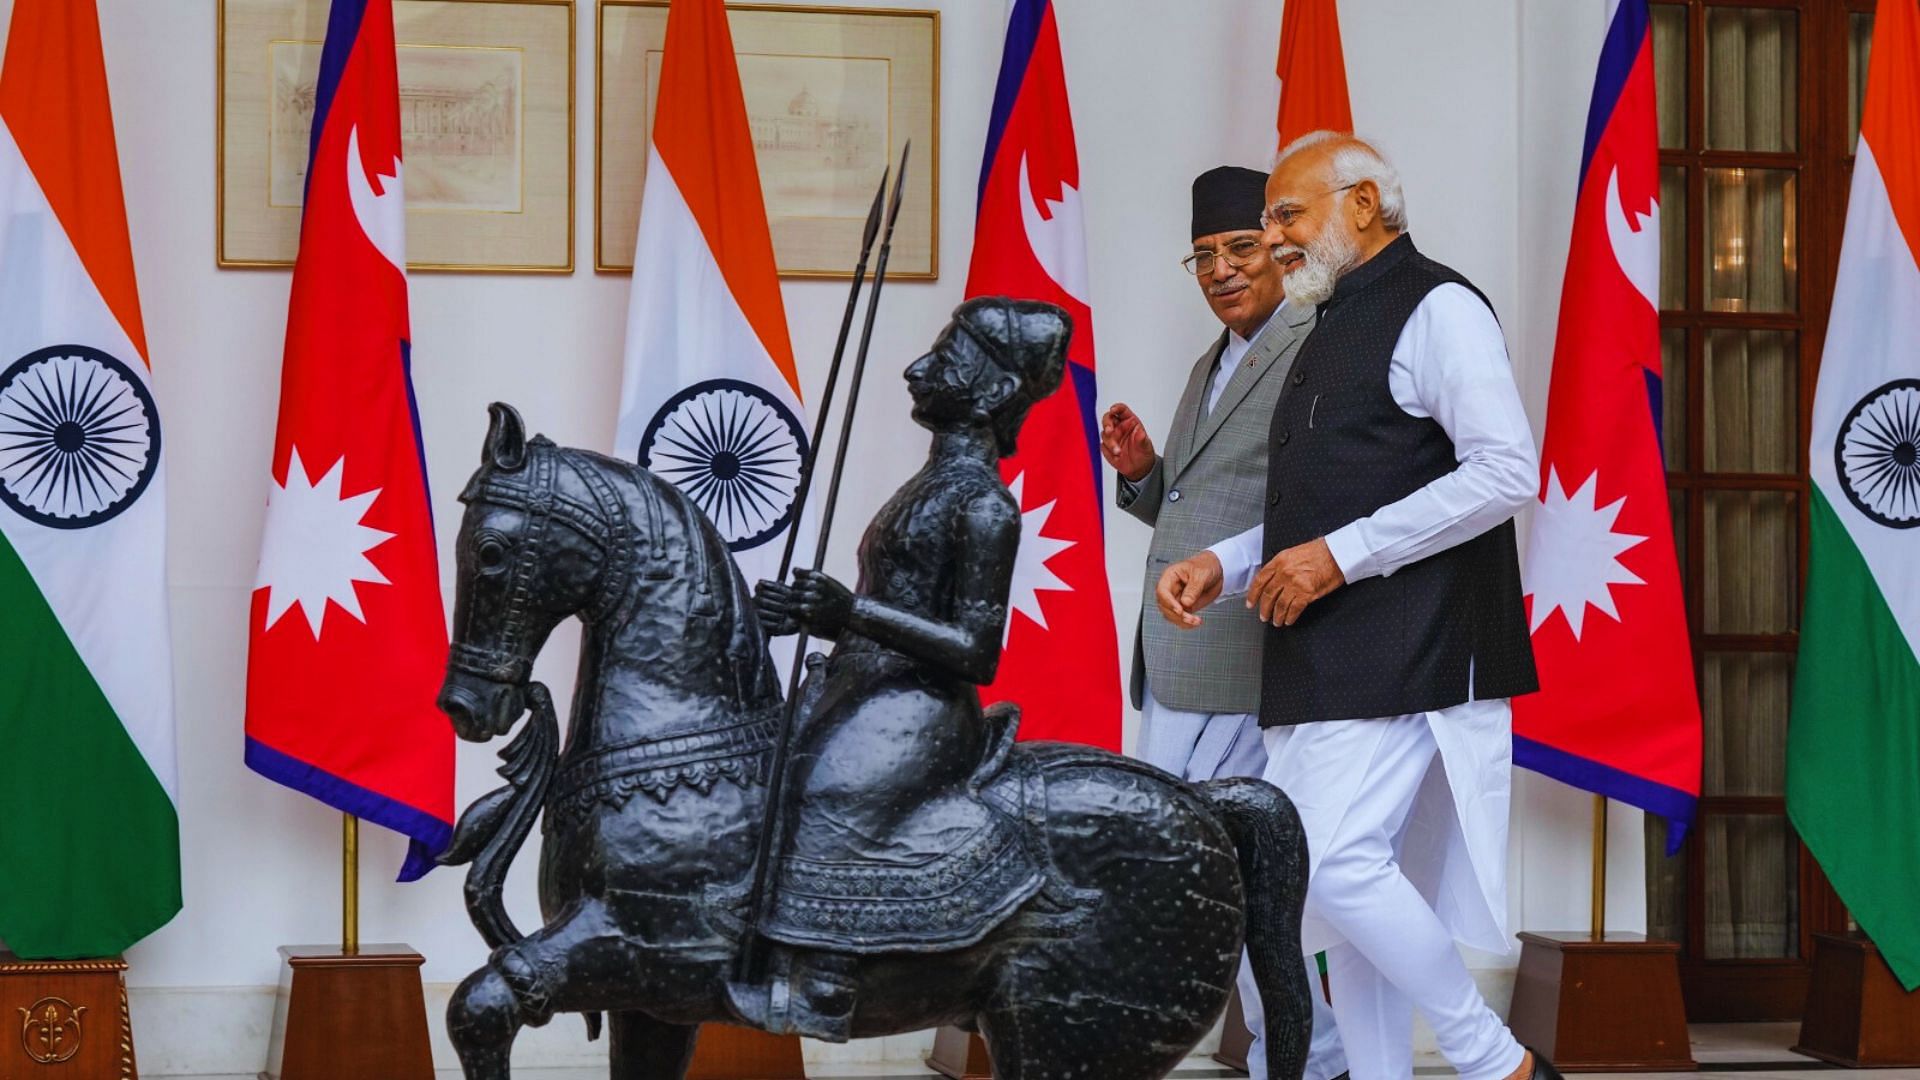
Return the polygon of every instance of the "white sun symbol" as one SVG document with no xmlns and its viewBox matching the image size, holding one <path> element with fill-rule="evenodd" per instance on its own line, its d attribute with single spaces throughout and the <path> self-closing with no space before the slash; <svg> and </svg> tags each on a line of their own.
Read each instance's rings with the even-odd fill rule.
<svg viewBox="0 0 1920 1080">
<path fill-rule="evenodd" d="M 1616 532 L 1612 529 L 1627 499 L 1623 497 L 1604 507 L 1596 508 L 1597 470 L 1569 498 L 1555 470 L 1551 468 L 1541 506 L 1536 507 L 1525 586 L 1533 601 L 1530 632 L 1537 631 L 1555 610 L 1564 611 L 1576 640 L 1580 639 L 1587 607 L 1592 606 L 1615 620 L 1620 620 L 1610 586 L 1646 583 L 1618 561 L 1620 555 L 1645 541 L 1647 537 Z"/>
<path fill-rule="evenodd" d="M 1076 541 L 1056 539 L 1043 534 L 1057 500 L 1051 500 L 1042 505 L 1021 511 L 1021 535 L 1015 561 L 1010 600 L 1012 611 L 1025 615 L 1045 630 L 1048 626 L 1039 597 L 1040 591 L 1071 591 L 1071 587 L 1047 567 L 1048 561 L 1075 545 Z M 1024 472 L 1015 477 L 1008 486 L 1017 504 L 1023 506 Z M 1010 634 L 1012 620 L 1010 611 L 1003 633 L 1003 648 Z"/>
<path fill-rule="evenodd" d="M 293 605 L 299 605 L 317 641 L 320 635 L 327 604 L 330 600 L 359 621 L 365 622 L 354 583 L 389 584 L 365 553 L 395 535 L 360 524 L 365 514 L 381 492 L 378 488 L 345 498 L 341 496 L 344 456 L 316 483 L 312 480 L 295 447 L 291 453 L 285 486 L 274 484 L 269 493 L 269 507 L 255 587 L 270 589 L 265 624 L 269 630 Z"/>
</svg>

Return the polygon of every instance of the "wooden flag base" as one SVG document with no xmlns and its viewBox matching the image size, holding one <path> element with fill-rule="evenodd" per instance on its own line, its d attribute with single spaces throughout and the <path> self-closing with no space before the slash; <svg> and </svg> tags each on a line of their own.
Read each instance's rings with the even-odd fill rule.
<svg viewBox="0 0 1920 1080">
<path fill-rule="evenodd" d="M 1249 1072 L 1248 1057 L 1252 1042 L 1252 1035 L 1245 1022 L 1244 1009 L 1240 993 L 1236 986 L 1230 997 L 1223 1025 L 1220 1047 L 1212 1056 L 1213 1060 L 1221 1064 L 1243 1072 Z"/>
<path fill-rule="evenodd" d="M 695 1054 L 685 1080 L 805 1080 L 800 1039 L 796 1036 L 781 1036 L 724 1023 L 702 1024 L 697 1040 Z"/>
<path fill-rule="evenodd" d="M 0 949 L 0 1080 L 138 1080 L 124 976 L 127 965 L 120 957 L 50 961 L 26 960 Z"/>
<path fill-rule="evenodd" d="M 1646 939 L 1643 935 L 1611 932 L 1598 942 L 1588 933 L 1519 933 L 1523 946 L 1508 1024 L 1516 1038 L 1548 1058 L 1562 1071 L 1604 1072 L 1621 1071 L 1669 1072 L 1694 1070 L 1678 973 L 1678 943 Z"/>
<path fill-rule="evenodd" d="M 994 1080 L 989 1053 L 984 1040 L 978 1035 L 954 1026 L 944 1026 L 937 1031 L 933 1050 L 924 1061 L 928 1067 L 951 1080 Z"/>
<path fill-rule="evenodd" d="M 1798 1043 L 1792 1048 L 1794 1052 L 1847 1067 L 1920 1067 L 1920 992 L 1906 993 L 1871 940 L 1858 932 L 1850 934 L 1816 933 L 1811 976 Z"/>
<path fill-rule="evenodd" d="M 283 963 L 265 1079 L 270 1080 L 337 1080 L 344 1077 L 378 1077 L 382 1080 L 434 1080 L 420 968 L 425 958 L 404 944 L 364 945 L 349 955 L 336 946 L 281 946 Z"/>
</svg>

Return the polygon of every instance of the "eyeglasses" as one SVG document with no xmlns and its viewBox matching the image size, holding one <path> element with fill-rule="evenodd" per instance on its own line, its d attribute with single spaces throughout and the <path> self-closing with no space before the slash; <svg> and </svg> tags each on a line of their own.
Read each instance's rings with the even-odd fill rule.
<svg viewBox="0 0 1920 1080">
<path fill-rule="evenodd" d="M 1266 246 L 1260 238 L 1242 237 L 1227 244 L 1224 249 L 1196 251 L 1181 260 L 1181 264 L 1191 275 L 1205 275 L 1215 271 L 1218 260 L 1224 259 L 1227 265 L 1237 270 L 1245 267 L 1265 252 Z"/>
<path fill-rule="evenodd" d="M 1275 203 L 1267 207 L 1261 214 L 1260 223 L 1263 229 L 1277 225 L 1283 228 L 1289 227 L 1305 214 L 1306 209 L 1321 198 L 1346 191 L 1357 186 L 1358 182 L 1326 190 L 1304 201 L 1290 200 Z"/>
</svg>

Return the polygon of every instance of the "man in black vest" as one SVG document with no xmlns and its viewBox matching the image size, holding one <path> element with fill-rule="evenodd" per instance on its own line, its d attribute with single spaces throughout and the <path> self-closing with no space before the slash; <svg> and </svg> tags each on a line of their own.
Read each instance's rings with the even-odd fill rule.
<svg viewBox="0 0 1920 1080">
<path fill-rule="evenodd" d="M 1118 473 L 1117 506 L 1153 528 L 1143 586 L 1150 595 L 1163 568 L 1199 547 L 1260 522 L 1267 507 L 1265 478 L 1269 421 L 1300 345 L 1313 327 L 1313 305 L 1286 305 L 1280 272 L 1263 237 L 1265 171 L 1223 165 L 1202 173 L 1192 184 L 1191 251 L 1183 260 L 1224 329 L 1191 366 L 1161 453 L 1138 415 L 1122 402 L 1109 407 L 1102 424 L 1102 453 Z M 1190 633 L 1148 620 L 1143 612 L 1133 656 L 1132 697 L 1142 716 L 1134 755 L 1189 781 L 1263 774 L 1267 759 L 1257 719 L 1263 625 L 1249 610 L 1212 618 L 1204 632 Z M 1330 1080 L 1348 1071 L 1334 1020 L 1319 990 L 1319 967 L 1309 960 L 1314 1024 L 1304 1080 Z M 1238 982 L 1251 1043 L 1246 1058 L 1251 1080 L 1267 1080 L 1263 1014 L 1249 965 L 1243 963 Z"/>
<path fill-rule="evenodd" d="M 1425 1014 L 1446 1057 L 1465 1080 L 1558 1076 L 1549 1063 L 1522 1047 L 1483 1000 L 1454 943 L 1505 953 L 1505 860 L 1511 765 L 1510 697 L 1537 689 L 1511 520 L 1538 488 L 1538 461 L 1497 322 L 1484 297 L 1459 274 L 1423 256 L 1411 242 L 1397 173 L 1371 146 L 1352 137 L 1319 131 L 1286 147 L 1266 185 L 1265 239 L 1283 265 L 1289 302 L 1319 305 L 1319 323 L 1301 350 L 1271 420 L 1265 522 L 1166 569 L 1155 590 L 1162 615 L 1179 626 L 1198 626 L 1201 610 L 1223 594 L 1240 591 L 1268 628 L 1263 645 L 1260 720 L 1269 757 L 1265 778 L 1290 794 L 1306 825 L 1311 863 L 1303 950 L 1327 950 L 1332 1001 L 1354 1080 L 1401 1080 L 1412 1072 L 1412 1010 Z"/>
</svg>

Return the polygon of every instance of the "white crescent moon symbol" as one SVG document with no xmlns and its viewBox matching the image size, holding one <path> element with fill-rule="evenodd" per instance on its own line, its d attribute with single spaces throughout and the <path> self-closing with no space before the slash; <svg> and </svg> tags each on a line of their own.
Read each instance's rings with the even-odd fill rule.
<svg viewBox="0 0 1920 1080">
<path fill-rule="evenodd" d="M 1062 183 L 1060 200 L 1047 200 L 1049 216 L 1043 217 L 1034 200 L 1030 184 L 1026 156 L 1022 154 L 1018 179 L 1023 225 L 1031 249 L 1045 272 L 1069 295 L 1082 304 L 1088 304 L 1088 294 L 1083 204 L 1076 188 Z"/>
<path fill-rule="evenodd" d="M 383 190 L 380 194 L 373 191 L 360 153 L 356 126 L 350 129 L 347 153 L 347 181 L 351 206 L 364 234 L 382 256 L 404 274 L 405 270 L 405 216 L 403 186 L 403 164 L 397 156 L 391 161 L 392 173 L 380 172 Z"/>
<path fill-rule="evenodd" d="M 1640 214 L 1625 210 L 1619 196 L 1618 167 L 1610 173 L 1605 200 L 1606 227 L 1612 250 L 1622 271 L 1635 288 L 1657 312 L 1659 306 L 1660 242 L 1658 201 L 1653 202 L 1648 213 Z"/>
</svg>

